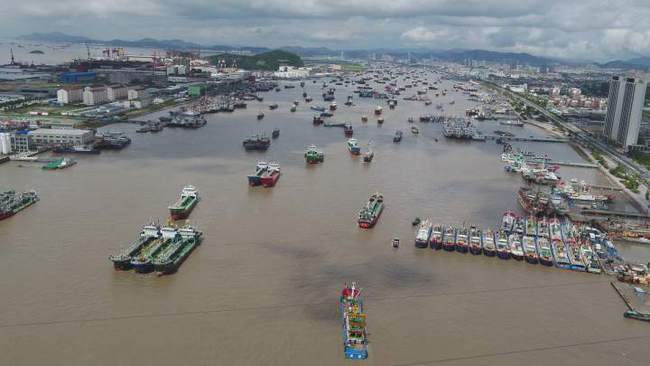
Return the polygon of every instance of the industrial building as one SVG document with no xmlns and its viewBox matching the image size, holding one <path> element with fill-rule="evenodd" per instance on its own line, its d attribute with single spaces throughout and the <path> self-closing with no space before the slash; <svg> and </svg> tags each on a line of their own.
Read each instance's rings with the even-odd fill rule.
<svg viewBox="0 0 650 366">
<path fill-rule="evenodd" d="M 90 130 L 74 129 L 45 129 L 41 128 L 28 133 L 31 137 L 35 145 L 40 146 L 59 144 L 85 145 L 94 142 L 95 137 L 94 132 Z"/>
<path fill-rule="evenodd" d="M 28 152 L 35 149 L 32 138 L 28 130 L 18 130 L 10 135 L 10 140 L 11 152 L 13 153 Z"/>
<path fill-rule="evenodd" d="M 627 150 L 631 146 L 637 144 L 647 85 L 646 81 L 637 78 L 629 77 L 613 76 L 610 80 L 607 111 L 603 133 L 605 138 Z"/>
<path fill-rule="evenodd" d="M 118 84 L 112 84 L 114 85 L 110 85 L 106 88 L 107 96 L 109 101 L 115 101 L 123 99 L 127 99 L 128 95 L 128 91 L 126 87 L 126 86 Z"/>
<path fill-rule="evenodd" d="M 106 103 L 109 101 L 108 97 L 107 88 L 102 86 L 100 87 L 86 87 L 83 92 L 83 103 L 89 106 L 101 104 Z"/>
<path fill-rule="evenodd" d="M 64 88 L 57 91 L 57 102 L 62 105 L 73 103 L 78 103 L 83 101 L 83 89 L 80 87 L 72 87 L 68 88 Z"/>
<path fill-rule="evenodd" d="M 63 83 L 78 83 L 91 82 L 95 80 L 98 74 L 94 72 L 65 72 L 60 75 L 59 81 Z"/>
</svg>

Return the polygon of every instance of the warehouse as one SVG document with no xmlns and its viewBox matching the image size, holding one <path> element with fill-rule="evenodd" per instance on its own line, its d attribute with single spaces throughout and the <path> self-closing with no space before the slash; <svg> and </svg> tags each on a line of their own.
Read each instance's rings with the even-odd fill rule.
<svg viewBox="0 0 650 366">
<path fill-rule="evenodd" d="M 30 131 L 29 134 L 32 138 L 33 142 L 38 146 L 43 146 L 59 144 L 84 145 L 94 142 L 94 134 L 92 130 L 72 129 L 45 129 L 41 128 L 33 131 Z"/>
</svg>

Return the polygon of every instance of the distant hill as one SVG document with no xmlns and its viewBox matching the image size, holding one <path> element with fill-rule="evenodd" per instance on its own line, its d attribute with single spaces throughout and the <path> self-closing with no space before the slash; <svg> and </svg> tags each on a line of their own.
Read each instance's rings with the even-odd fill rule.
<svg viewBox="0 0 650 366">
<path fill-rule="evenodd" d="M 304 66 L 303 60 L 296 54 L 281 50 L 274 50 L 250 56 L 226 53 L 215 55 L 210 57 L 211 62 L 216 65 L 219 63 L 219 60 L 225 60 L 226 64 L 229 66 L 236 62 L 239 67 L 246 70 L 252 70 L 273 71 L 277 70 L 279 66 L 284 65 L 299 67 Z"/>
<path fill-rule="evenodd" d="M 640 57 L 627 60 L 616 60 L 601 64 L 597 64 L 601 67 L 606 68 L 624 69 L 629 70 L 629 69 L 646 70 L 650 69 L 650 57 Z"/>
</svg>

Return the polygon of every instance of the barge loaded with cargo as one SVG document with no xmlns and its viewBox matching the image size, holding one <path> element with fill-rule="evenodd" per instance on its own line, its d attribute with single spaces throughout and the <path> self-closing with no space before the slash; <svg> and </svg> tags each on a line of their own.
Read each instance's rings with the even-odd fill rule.
<svg viewBox="0 0 650 366">
<path fill-rule="evenodd" d="M 34 191 L 19 193 L 13 190 L 0 192 L 0 220 L 2 220 L 12 216 L 39 201 L 39 195 Z"/>
<path fill-rule="evenodd" d="M 178 201 L 171 206 L 169 206 L 170 215 L 172 220 L 179 220 L 186 219 L 190 214 L 198 202 L 199 198 L 197 189 L 193 185 L 189 185 L 184 187 L 178 200 Z"/>
<path fill-rule="evenodd" d="M 358 223 L 359 227 L 364 228 L 371 228 L 375 225 L 379 218 L 384 208 L 383 195 L 379 193 L 374 193 L 369 199 L 366 205 L 360 210 L 358 218 Z"/>
</svg>

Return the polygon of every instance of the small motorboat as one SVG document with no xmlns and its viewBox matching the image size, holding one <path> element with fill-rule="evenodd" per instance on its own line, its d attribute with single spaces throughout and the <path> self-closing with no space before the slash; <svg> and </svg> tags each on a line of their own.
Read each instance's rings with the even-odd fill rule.
<svg viewBox="0 0 650 366">
<path fill-rule="evenodd" d="M 400 243 L 400 239 L 398 237 L 394 237 L 392 241 L 392 244 L 393 248 L 398 248 Z"/>
</svg>

